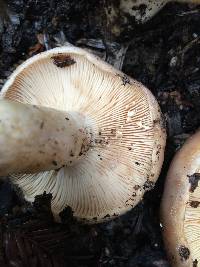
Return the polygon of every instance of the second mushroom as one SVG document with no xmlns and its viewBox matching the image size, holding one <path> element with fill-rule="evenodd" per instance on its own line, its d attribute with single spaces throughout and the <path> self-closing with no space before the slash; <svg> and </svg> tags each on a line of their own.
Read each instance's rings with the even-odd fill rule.
<svg viewBox="0 0 200 267">
<path fill-rule="evenodd" d="M 200 131 L 198 131 L 190 137 L 179 151 L 178 151 L 173 159 L 168 172 L 161 204 L 161 218 L 163 229 L 163 238 L 168 257 L 173 267 L 195 267 L 199 266 L 200 260 L 200 245 L 199 241 L 200 231 L 200 188 L 199 184 L 200 176 Z"/>
</svg>

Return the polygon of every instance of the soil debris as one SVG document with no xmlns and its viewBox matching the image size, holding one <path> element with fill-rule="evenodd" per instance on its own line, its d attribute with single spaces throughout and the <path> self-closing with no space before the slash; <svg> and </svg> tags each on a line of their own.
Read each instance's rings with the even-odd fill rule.
<svg viewBox="0 0 200 267">
<path fill-rule="evenodd" d="M 189 182 L 191 186 L 190 187 L 190 192 L 193 193 L 197 187 L 198 185 L 198 183 L 200 179 L 200 173 L 195 173 L 191 175 L 188 175 L 189 179 Z"/>
</svg>

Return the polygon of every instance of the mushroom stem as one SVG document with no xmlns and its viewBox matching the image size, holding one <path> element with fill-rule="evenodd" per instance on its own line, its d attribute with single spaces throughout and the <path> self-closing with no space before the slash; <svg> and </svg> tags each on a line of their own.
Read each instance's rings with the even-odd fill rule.
<svg viewBox="0 0 200 267">
<path fill-rule="evenodd" d="M 13 173 L 32 173 L 50 170 L 57 169 L 65 165 L 69 166 L 72 165 L 80 159 L 82 154 L 88 150 L 91 138 L 87 128 L 85 125 L 85 120 L 84 116 L 74 112 L 69 114 L 68 113 L 50 108 L 13 102 L 5 100 L 0 100 L 0 156 L 0 176 L 4 176 Z"/>
</svg>

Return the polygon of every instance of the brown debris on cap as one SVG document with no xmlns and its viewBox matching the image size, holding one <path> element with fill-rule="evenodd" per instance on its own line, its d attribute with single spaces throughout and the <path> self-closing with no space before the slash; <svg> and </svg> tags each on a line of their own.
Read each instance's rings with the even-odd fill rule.
<svg viewBox="0 0 200 267">
<path fill-rule="evenodd" d="M 198 266 L 197 262 L 200 262 L 200 190 L 200 131 L 199 131 L 187 140 L 187 141 L 174 157 L 167 175 L 161 206 L 161 221 L 163 228 L 163 237 L 166 249 L 170 260 L 173 267 L 189 267 Z"/>
<path fill-rule="evenodd" d="M 56 168 L 57 163 L 60 167 L 59 162 L 52 162 L 52 167 L 57 169 L 33 174 L 24 174 L 12 175 L 12 181 L 22 189 L 26 200 L 33 201 L 35 196 L 41 194 L 45 191 L 52 194 L 52 209 L 54 216 L 58 219 L 60 212 L 68 206 L 72 208 L 75 217 L 92 222 L 100 222 L 122 214 L 134 207 L 141 199 L 145 191 L 152 188 L 158 177 L 162 165 L 166 136 L 158 103 L 149 90 L 136 81 L 126 76 L 98 58 L 81 49 L 74 47 L 64 47 L 50 50 L 33 57 L 17 68 L 5 85 L 2 91 L 2 98 L 23 103 L 46 107 L 61 111 L 65 111 L 69 114 L 76 112 L 85 115 L 85 125 L 91 129 L 92 138 L 89 149 L 81 149 L 80 158 L 75 164 Z"/>
<path fill-rule="evenodd" d="M 76 63 L 75 60 L 68 55 L 64 55 L 60 54 L 56 56 L 54 56 L 52 57 L 53 63 L 58 67 L 62 68 L 70 66 Z"/>
</svg>

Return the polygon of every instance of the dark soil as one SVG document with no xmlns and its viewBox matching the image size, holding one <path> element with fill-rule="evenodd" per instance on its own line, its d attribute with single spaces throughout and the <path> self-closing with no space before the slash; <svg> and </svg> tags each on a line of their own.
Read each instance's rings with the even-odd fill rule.
<svg viewBox="0 0 200 267">
<path fill-rule="evenodd" d="M 196 131 L 200 123 L 200 26 L 200 8 L 177 4 L 169 4 L 150 21 L 144 25 L 135 27 L 125 35 L 125 32 L 117 38 L 109 34 L 109 28 L 105 28 L 105 15 L 102 8 L 104 1 L 91 1 L 81 0 L 77 1 L 51 0 L 9 0 L 4 6 L 0 0 L 0 88 L 17 65 L 29 57 L 39 52 L 68 42 L 91 49 L 101 56 L 109 56 L 111 46 L 119 47 L 128 42 L 130 44 L 126 54 L 123 66 L 123 71 L 144 84 L 151 90 L 158 100 L 167 123 L 168 138 L 163 169 L 155 188 L 147 193 L 141 203 L 126 215 L 112 221 L 102 224 L 89 226 L 80 224 L 73 219 L 70 209 L 66 209 L 63 213 L 63 224 L 55 224 L 52 219 L 50 208 L 50 202 L 51 196 L 45 194 L 37 198 L 34 205 L 27 204 L 7 181 L 2 181 L 0 187 L 0 266 L 15 266 L 24 267 L 28 266 L 91 267 L 97 266 L 134 267 L 169 267 L 164 250 L 161 235 L 162 228 L 159 221 L 159 205 L 163 189 L 164 179 L 170 162 L 175 152 L 192 133 Z"/>
</svg>

